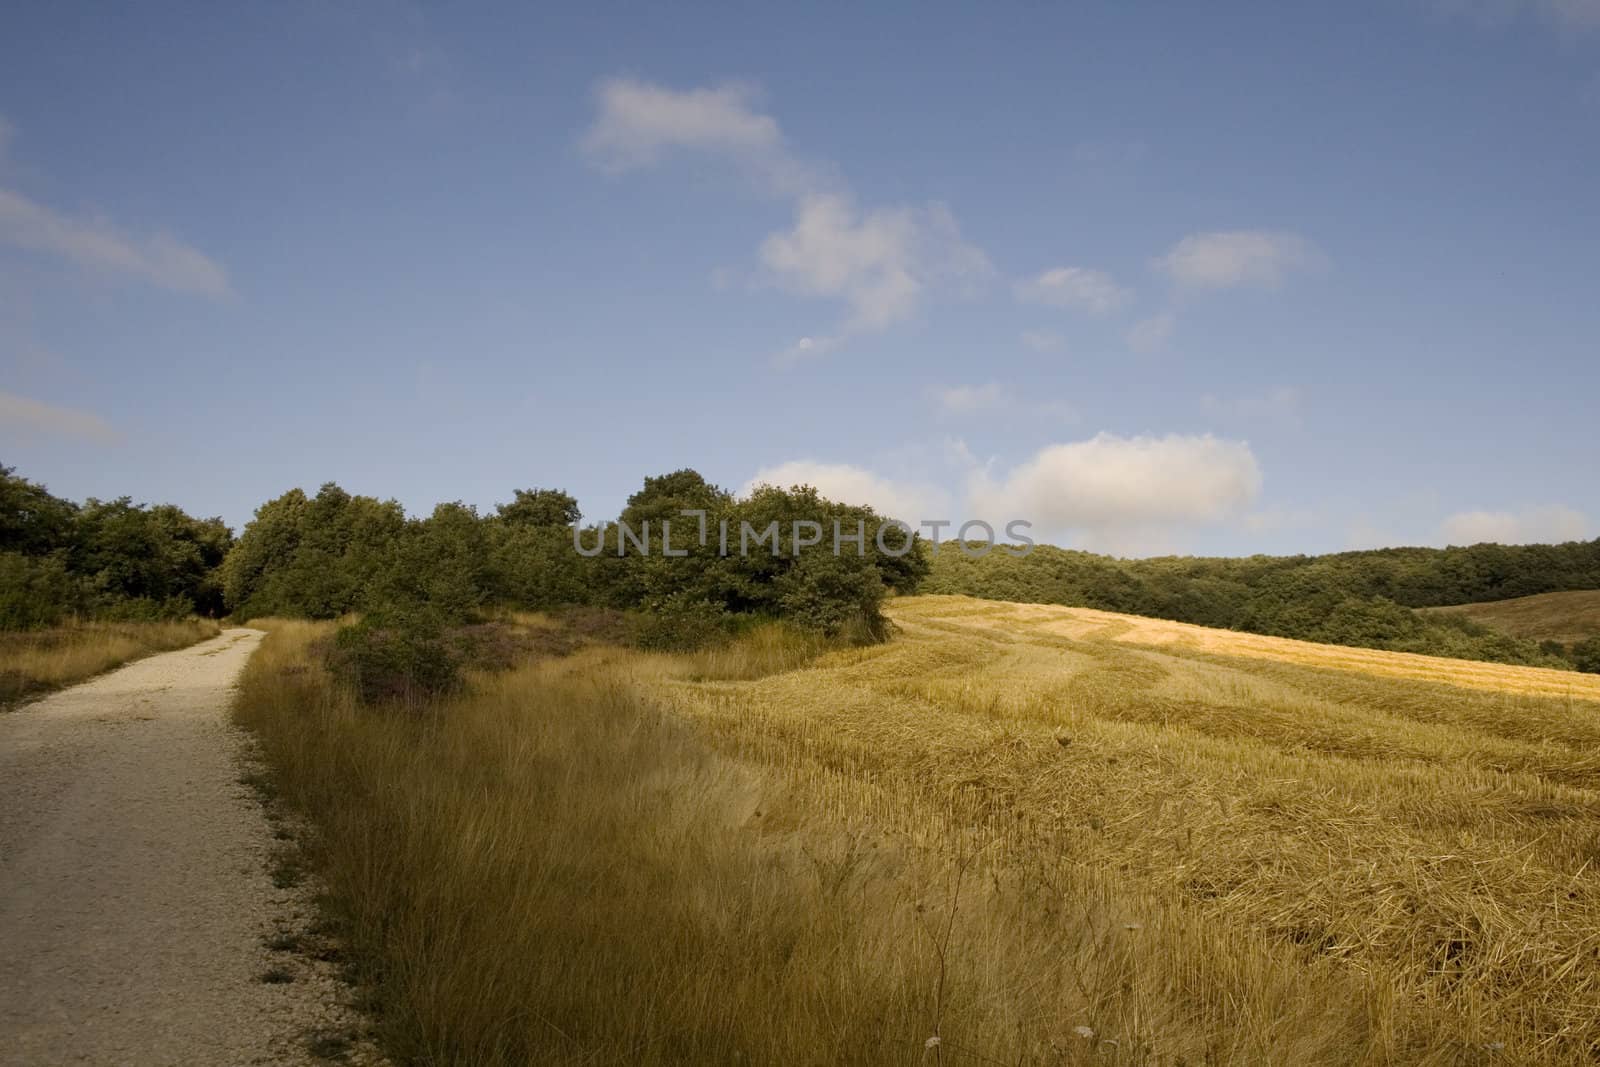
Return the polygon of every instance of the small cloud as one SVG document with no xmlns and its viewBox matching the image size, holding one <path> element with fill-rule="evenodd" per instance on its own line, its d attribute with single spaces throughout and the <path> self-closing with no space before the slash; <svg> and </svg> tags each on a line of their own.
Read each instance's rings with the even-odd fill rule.
<svg viewBox="0 0 1600 1067">
<path fill-rule="evenodd" d="M 16 432 L 20 436 L 40 435 L 85 440 L 100 443 L 114 443 L 122 437 L 105 419 L 91 412 L 51 405 L 37 400 L 0 391 L 0 429 Z"/>
<path fill-rule="evenodd" d="M 601 82 L 597 89 L 598 116 L 580 142 L 580 150 L 596 168 L 616 173 L 652 166 L 670 150 L 694 150 L 722 155 L 735 161 L 778 194 L 794 195 L 826 184 L 824 176 L 789 152 L 777 121 L 754 106 L 759 94 L 752 85 L 737 83 L 681 91 L 628 78 L 614 78 Z"/>
<path fill-rule="evenodd" d="M 1088 440 L 1048 446 L 997 481 L 985 471 L 974 475 L 970 490 L 975 512 L 1000 522 L 1023 517 L 1043 531 L 1073 531 L 1087 536 L 1092 543 L 1112 545 L 1149 542 L 1152 531 L 1176 525 L 1215 523 L 1238 513 L 1258 498 L 1262 480 L 1257 462 L 1247 443 L 1204 436 L 1125 437 L 1102 433 Z"/>
<path fill-rule="evenodd" d="M 982 385 L 962 385 L 930 389 L 930 392 L 936 404 L 943 413 L 949 415 L 964 415 L 992 411 L 1007 406 L 1011 399 L 1009 391 L 995 382 Z"/>
<path fill-rule="evenodd" d="M 1132 350 L 1141 353 L 1151 353 L 1164 348 L 1169 341 L 1174 331 L 1176 320 L 1174 313 L 1170 311 L 1165 311 L 1135 323 L 1126 334 L 1127 343 Z"/>
<path fill-rule="evenodd" d="M 1520 512 L 1496 511 L 1470 511 L 1453 514 L 1440 525 L 1439 536 L 1445 543 L 1453 545 L 1470 545 L 1488 542 L 1508 545 L 1570 542 L 1586 540 L 1594 536 L 1595 527 L 1587 515 L 1565 506 L 1549 506 Z"/>
<path fill-rule="evenodd" d="M 683 147 L 738 152 L 776 150 L 782 139 L 776 121 L 751 107 L 755 93 L 750 86 L 735 84 L 681 91 L 624 78 L 604 80 L 598 88 L 599 115 L 580 145 L 594 163 L 606 170 L 625 170 L 656 163 L 664 149 Z"/>
<path fill-rule="evenodd" d="M 1131 298 L 1130 291 L 1116 284 L 1108 274 L 1094 269 L 1077 267 L 1057 267 L 1045 271 L 1036 277 L 1016 283 L 1015 292 L 1018 300 L 1060 307 L 1072 307 L 1097 315 L 1109 313 L 1125 305 Z"/>
<path fill-rule="evenodd" d="M 1245 285 L 1272 287 L 1278 286 L 1290 271 L 1311 266 L 1321 261 L 1321 254 L 1305 239 L 1293 233 L 1255 230 L 1201 233 L 1185 237 L 1155 261 L 1155 266 L 1181 285 L 1196 288 L 1224 288 Z"/>
<path fill-rule="evenodd" d="M 1060 335 L 1052 331 L 1044 330 L 1026 330 L 1021 335 L 1021 340 L 1024 346 L 1036 352 L 1051 352 L 1064 350 L 1066 344 L 1065 339 Z"/>
<path fill-rule="evenodd" d="M 944 206 L 936 203 L 923 208 L 896 207 L 862 212 L 843 194 L 812 194 L 800 199 L 792 229 L 770 235 L 761 246 L 762 263 L 779 285 L 802 294 L 843 299 L 852 311 L 843 328 L 846 333 L 879 330 L 914 315 L 926 291 L 940 285 L 972 283 L 993 271 L 984 252 L 963 241 L 954 218 Z"/>
<path fill-rule="evenodd" d="M 85 268 L 127 274 L 168 289 L 221 297 L 231 292 L 224 268 L 197 249 L 163 232 L 141 238 L 126 234 L 105 220 L 70 218 L 14 192 L 0 188 L 0 244 L 53 255 Z"/>
<path fill-rule="evenodd" d="M 745 495 L 761 484 L 784 487 L 810 485 L 826 498 L 845 504 L 870 506 L 881 514 L 914 524 L 925 518 L 932 519 L 947 515 L 950 510 L 950 496 L 938 487 L 893 481 L 860 467 L 847 464 L 830 464 L 807 460 L 798 460 L 760 469 L 742 488 Z"/>
<path fill-rule="evenodd" d="M 857 333 L 881 330 L 913 316 L 931 292 L 941 288 L 971 288 L 994 272 L 986 254 L 963 239 L 952 213 L 943 203 L 862 209 L 831 169 L 804 162 L 790 150 L 776 120 L 756 108 L 756 89 L 741 82 L 679 91 L 629 78 L 612 78 L 597 86 L 598 116 L 579 144 L 584 155 L 598 168 L 615 173 L 650 166 L 672 150 L 692 150 L 724 157 L 756 178 L 768 193 L 794 200 L 794 226 L 768 235 L 759 248 L 765 279 L 797 294 L 840 299 L 849 313 L 835 331 L 836 344 Z M 774 359 L 787 364 L 817 352 L 795 345 Z"/>
</svg>

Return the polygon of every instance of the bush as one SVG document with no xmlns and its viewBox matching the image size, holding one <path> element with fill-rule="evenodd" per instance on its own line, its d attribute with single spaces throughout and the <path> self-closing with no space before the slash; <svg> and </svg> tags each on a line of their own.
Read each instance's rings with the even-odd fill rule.
<svg viewBox="0 0 1600 1067">
<path fill-rule="evenodd" d="M 82 582 L 70 574 L 60 556 L 31 557 L 15 552 L 0 552 L 0 630 L 26 630 L 56 625 L 65 617 L 85 608 Z"/>
<path fill-rule="evenodd" d="M 638 647 L 662 651 L 688 651 L 707 647 L 725 638 L 730 631 L 731 617 L 719 604 L 684 593 L 676 593 L 655 600 L 645 605 L 645 611 L 637 621 L 633 638 Z"/>
<path fill-rule="evenodd" d="M 434 621 L 420 616 L 392 617 L 375 616 L 339 630 L 329 657 L 329 669 L 367 704 L 401 704 L 415 708 L 431 698 L 459 690 L 462 683 L 462 655 Z"/>
</svg>

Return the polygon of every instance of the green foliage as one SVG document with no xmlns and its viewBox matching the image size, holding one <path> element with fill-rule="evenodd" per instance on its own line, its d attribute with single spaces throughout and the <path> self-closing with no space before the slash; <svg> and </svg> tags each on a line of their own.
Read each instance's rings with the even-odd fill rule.
<svg viewBox="0 0 1600 1067">
<path fill-rule="evenodd" d="M 55 625 L 65 616 L 79 613 L 87 606 L 86 585 L 67 571 L 64 555 L 29 556 L 18 552 L 0 551 L 0 629 L 9 630 L 35 629 Z"/>
<path fill-rule="evenodd" d="M 53 496 L 43 486 L 16 475 L 14 469 L 0 465 L 0 551 L 17 553 L 26 556 L 40 556 L 49 554 L 71 543 L 77 508 L 70 502 Z"/>
<path fill-rule="evenodd" d="M 722 605 L 686 592 L 680 592 L 659 598 L 649 603 L 638 617 L 632 633 L 633 642 L 642 648 L 663 651 L 686 651 L 710 646 L 727 637 L 731 630 L 732 619 Z"/>
<path fill-rule="evenodd" d="M 195 519 L 173 505 L 137 506 L 127 497 L 105 502 L 92 499 L 81 506 L 53 496 L 44 488 L 0 466 L 0 627 L 19 628 L 51 626 L 69 615 L 124 620 L 149 620 L 219 614 L 223 606 L 217 569 L 232 543 L 231 531 L 218 518 Z"/>
<path fill-rule="evenodd" d="M 1600 674 L 1600 637 L 1592 637 L 1571 647 L 1567 654 L 1576 669 L 1584 672 Z"/>
<path fill-rule="evenodd" d="M 408 522 L 391 541 L 381 567 L 362 593 L 362 607 L 368 611 L 398 612 L 409 617 L 426 613 L 441 624 L 458 624 L 476 618 L 494 593 L 493 563 L 487 526 L 472 507 L 457 502 L 438 505 L 428 519 Z"/>
<path fill-rule="evenodd" d="M 1023 559 L 998 550 L 981 559 L 970 559 L 950 545 L 941 546 L 922 592 L 960 593 L 994 599 L 1076 605 L 1321 642 L 1541 666 L 1569 666 L 1549 650 L 1449 614 L 1421 616 L 1408 609 L 1491 600 L 1561 589 L 1600 588 L 1600 542 L 1552 546 L 1478 546 L 1444 549 L 1401 548 L 1313 557 L 1253 557 L 1238 559 L 1179 557 L 1125 560 L 1041 545 Z"/>
<path fill-rule="evenodd" d="M 537 488 L 528 490 L 515 489 L 512 503 L 497 505 L 497 514 L 500 520 L 508 526 L 521 527 L 571 527 L 581 519 L 581 512 L 574 497 L 562 490 Z"/>
<path fill-rule="evenodd" d="M 574 551 L 572 533 L 570 527 L 514 525 L 490 522 L 486 532 L 490 557 L 489 575 L 496 602 L 534 610 L 547 610 L 566 605 L 586 603 L 592 599 L 591 581 L 594 564 Z"/>
<path fill-rule="evenodd" d="M 334 483 L 326 483 L 312 499 L 296 488 L 260 506 L 222 565 L 222 582 L 226 607 L 240 618 L 271 615 L 329 619 L 356 609 L 362 602 L 366 589 L 383 575 L 393 561 L 394 544 L 407 524 L 399 503 L 349 494 Z"/>
<path fill-rule="evenodd" d="M 593 586 L 604 604 L 671 617 L 686 635 L 682 645 L 725 628 L 729 620 L 748 617 L 781 619 L 811 631 L 834 635 L 846 630 L 883 634 L 888 629 L 880 607 L 889 590 L 911 591 L 927 572 L 928 564 L 917 538 L 894 528 L 884 531 L 885 551 L 877 546 L 883 519 L 868 508 L 840 504 L 823 498 L 814 488 L 759 486 L 742 500 L 708 483 L 698 473 L 686 470 L 650 479 L 629 500 L 620 520 L 648 547 L 641 549 L 614 524 L 586 534 L 586 545 L 599 538 L 604 549 L 594 560 Z M 688 615 L 703 614 L 706 626 L 690 625 Z M 682 515 L 683 510 L 705 511 L 704 519 Z"/>
<path fill-rule="evenodd" d="M 339 679 L 352 687 L 364 703 L 375 704 L 401 704 L 415 708 L 430 699 L 460 689 L 462 660 L 460 650 L 449 641 L 435 614 L 427 612 L 405 613 L 374 613 L 356 624 L 338 630 L 328 661 L 330 668 Z"/>
</svg>

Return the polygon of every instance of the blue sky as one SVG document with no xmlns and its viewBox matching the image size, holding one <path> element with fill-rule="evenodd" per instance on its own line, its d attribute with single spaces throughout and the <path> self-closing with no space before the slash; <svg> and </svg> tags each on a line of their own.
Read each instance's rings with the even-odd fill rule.
<svg viewBox="0 0 1600 1067">
<path fill-rule="evenodd" d="M 689 466 L 734 489 L 757 479 L 798 480 L 914 518 L 1025 518 L 1051 540 L 1120 552 L 1311 552 L 1399 544 L 1600 536 L 1600 298 L 1600 2 L 1428 1 L 1334 5 L 1217 4 L 585 6 L 341 4 L 244 8 L 32 5 L 7 14 L 0 54 L 0 460 L 69 497 L 130 495 L 241 523 L 267 497 L 330 480 L 425 511 L 442 499 L 490 506 L 523 485 L 568 487 L 593 519 L 613 515 L 644 475 Z"/>
</svg>

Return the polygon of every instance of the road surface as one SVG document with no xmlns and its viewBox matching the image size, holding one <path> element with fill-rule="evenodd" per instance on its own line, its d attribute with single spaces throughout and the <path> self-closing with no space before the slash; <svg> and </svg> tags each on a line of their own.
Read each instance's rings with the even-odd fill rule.
<svg viewBox="0 0 1600 1067">
<path fill-rule="evenodd" d="M 308 921 L 305 892 L 275 888 L 268 869 L 273 837 L 262 806 L 240 781 L 246 738 L 228 722 L 228 701 L 238 674 L 263 635 L 257 630 L 232 629 L 188 649 L 152 656 L 0 716 L 0 1065 L 215 1065 L 312 1062 L 307 1043 L 350 1023 L 341 990 L 325 969 L 266 946 L 267 935 Z"/>
</svg>

